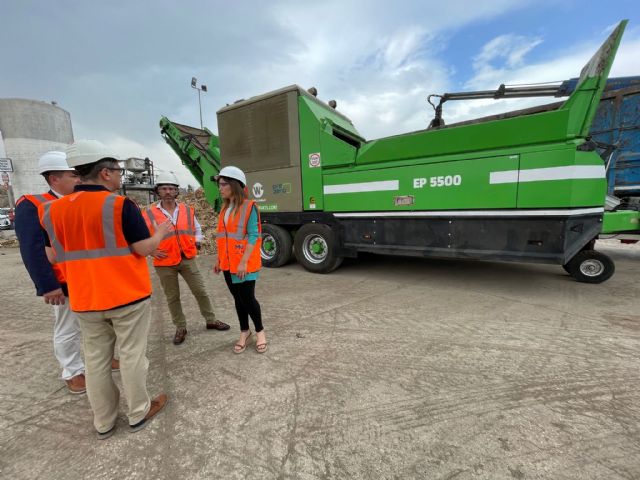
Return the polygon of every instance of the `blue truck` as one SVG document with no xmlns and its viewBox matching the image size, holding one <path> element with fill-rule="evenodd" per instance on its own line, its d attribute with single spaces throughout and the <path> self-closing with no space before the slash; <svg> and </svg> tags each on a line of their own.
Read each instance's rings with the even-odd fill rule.
<svg viewBox="0 0 640 480">
<path fill-rule="evenodd" d="M 590 131 L 592 138 L 604 146 L 611 145 L 607 163 L 608 193 L 620 199 L 622 203 L 640 209 L 640 76 L 609 79 Z"/>
</svg>

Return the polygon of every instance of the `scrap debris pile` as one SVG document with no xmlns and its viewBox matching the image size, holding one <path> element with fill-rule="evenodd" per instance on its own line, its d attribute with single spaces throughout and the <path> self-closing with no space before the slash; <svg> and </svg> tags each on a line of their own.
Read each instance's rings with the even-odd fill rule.
<svg viewBox="0 0 640 480">
<path fill-rule="evenodd" d="M 218 216 L 206 199 L 202 187 L 194 191 L 183 194 L 177 200 L 183 202 L 187 205 L 192 206 L 195 210 L 195 215 L 201 226 L 204 239 L 202 243 L 202 248 L 199 254 L 215 254 L 217 250 L 215 241 L 215 237 L 217 228 L 217 220 Z"/>
</svg>

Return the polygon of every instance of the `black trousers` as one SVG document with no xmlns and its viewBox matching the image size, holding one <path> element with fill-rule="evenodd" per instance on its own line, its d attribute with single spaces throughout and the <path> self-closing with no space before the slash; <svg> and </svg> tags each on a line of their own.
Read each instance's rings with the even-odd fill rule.
<svg viewBox="0 0 640 480">
<path fill-rule="evenodd" d="M 255 297 L 255 281 L 247 281 L 240 283 L 232 283 L 231 275 L 229 271 L 223 271 L 224 275 L 225 281 L 235 301 L 235 306 L 240 325 L 241 330 L 245 331 L 249 330 L 249 324 L 248 320 L 250 316 L 255 326 L 255 331 L 260 333 L 263 329 L 261 314 L 261 309 L 259 304 Z"/>
</svg>

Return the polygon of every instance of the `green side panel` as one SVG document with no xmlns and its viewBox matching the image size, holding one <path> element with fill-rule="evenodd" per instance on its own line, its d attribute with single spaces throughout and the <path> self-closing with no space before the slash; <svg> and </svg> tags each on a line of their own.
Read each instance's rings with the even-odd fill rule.
<svg viewBox="0 0 640 480">
<path fill-rule="evenodd" d="M 577 137 L 585 137 L 589 134 L 589 130 L 597 109 L 603 91 L 606 85 L 606 81 L 613 62 L 628 20 L 622 20 L 582 70 L 577 86 L 574 92 L 560 109 L 570 111 L 570 118 L 568 128 L 569 135 Z"/>
<path fill-rule="evenodd" d="M 627 22 L 622 21 L 582 71 L 578 86 L 572 95 L 559 110 L 455 127 L 427 130 L 370 141 L 360 147 L 356 161 L 358 165 L 372 164 L 396 160 L 431 157 L 499 149 L 557 142 L 586 137 L 587 135 L 623 32 Z"/>
<path fill-rule="evenodd" d="M 352 145 L 334 136 L 333 132 L 334 128 L 338 128 L 356 137 L 360 137 L 353 125 L 341 117 L 303 96 L 298 96 L 300 127 L 300 161 L 302 176 L 303 210 L 325 210 L 323 190 L 323 171 L 327 169 L 354 165 L 357 149 Z"/>
<path fill-rule="evenodd" d="M 585 137 L 588 133 L 591 122 L 594 116 L 590 115 L 593 101 L 597 106 L 600 97 L 594 97 L 599 88 L 600 78 L 587 78 L 581 85 L 580 90 L 576 90 L 564 104 L 561 108 L 569 113 L 569 119 L 567 128 L 568 138 Z M 585 124 L 587 133 L 585 133 Z"/>
<path fill-rule="evenodd" d="M 605 170 L 602 159 L 595 152 L 580 152 L 575 150 L 575 145 L 571 143 L 568 148 L 526 153 L 521 156 L 520 170 L 518 174 L 519 186 L 517 208 L 528 208 L 600 207 L 604 205 L 607 186 L 605 175 Z"/>
<path fill-rule="evenodd" d="M 338 173 L 324 172 L 324 210 L 335 212 L 360 211 L 392 211 L 515 208 L 517 195 L 517 183 L 490 184 L 491 173 L 495 171 L 512 171 L 518 169 L 519 160 L 517 154 L 497 157 L 463 160 L 388 168 Z"/>
<path fill-rule="evenodd" d="M 352 124 L 344 118 L 332 110 L 327 108 L 303 96 L 298 96 L 299 105 L 305 104 L 312 116 L 314 116 L 319 122 L 323 123 L 327 121 L 336 125 L 348 132 L 350 132 L 354 135 L 359 137 L 360 135 Z"/>
<path fill-rule="evenodd" d="M 345 167 L 355 164 L 355 159 L 357 151 L 355 147 L 335 137 L 332 133 L 332 129 L 331 125 L 327 123 L 324 128 L 320 133 L 320 142 L 322 154 L 322 165 L 323 169 L 334 167 Z"/>
<path fill-rule="evenodd" d="M 621 211 L 619 212 L 605 212 L 602 231 L 603 234 L 609 234 L 629 232 L 640 232 L 640 212 L 636 211 Z"/>
<path fill-rule="evenodd" d="M 320 135 L 322 129 L 319 118 L 314 113 L 314 105 L 301 96 L 298 96 L 300 128 L 300 161 L 302 176 L 302 201 L 304 210 L 320 210 L 324 209 L 322 187 L 322 159 Z"/>
<path fill-rule="evenodd" d="M 393 160 L 435 156 L 503 148 L 565 140 L 569 111 L 552 111 L 526 116 L 436 130 L 423 131 L 371 141 L 360 148 L 356 161 L 358 165 L 371 164 Z"/>
</svg>

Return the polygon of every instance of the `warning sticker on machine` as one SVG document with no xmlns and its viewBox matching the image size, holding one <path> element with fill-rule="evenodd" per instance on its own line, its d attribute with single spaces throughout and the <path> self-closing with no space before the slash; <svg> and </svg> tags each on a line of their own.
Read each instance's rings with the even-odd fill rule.
<svg viewBox="0 0 640 480">
<path fill-rule="evenodd" d="M 318 151 L 318 153 L 315 153 L 309 154 L 309 167 L 312 168 L 316 168 L 321 166 L 321 155 Z"/>
</svg>

